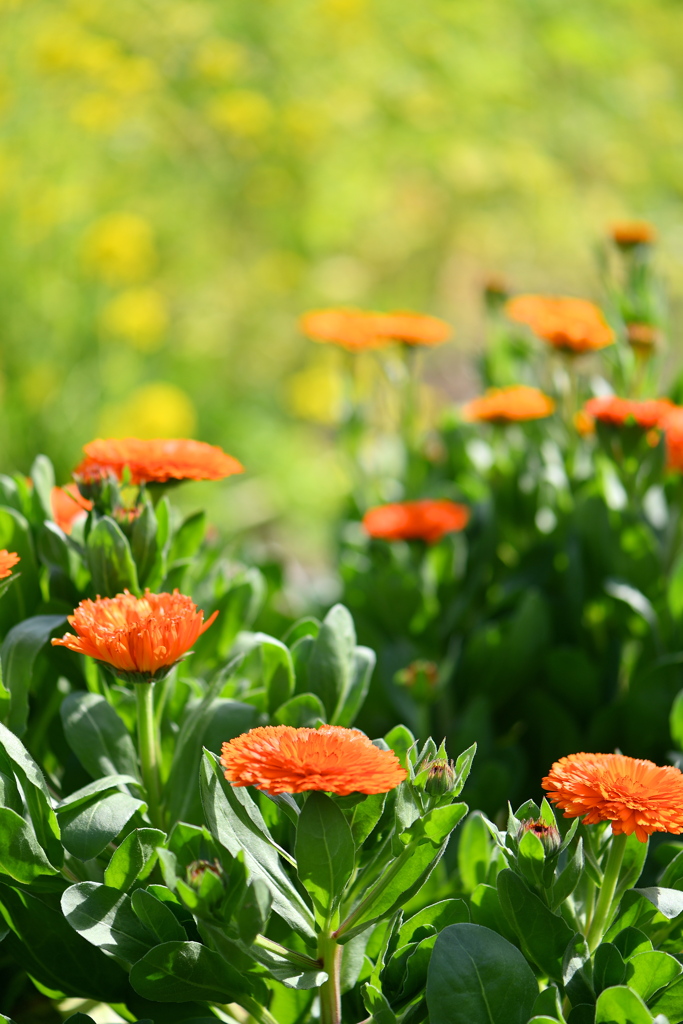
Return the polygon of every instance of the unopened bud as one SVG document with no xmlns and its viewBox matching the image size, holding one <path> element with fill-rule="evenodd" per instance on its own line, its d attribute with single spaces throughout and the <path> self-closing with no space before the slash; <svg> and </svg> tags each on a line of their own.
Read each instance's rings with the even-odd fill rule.
<svg viewBox="0 0 683 1024">
<path fill-rule="evenodd" d="M 204 860 L 197 860 L 192 862 L 187 866 L 186 873 L 186 881 L 189 886 L 198 891 L 201 889 L 206 874 L 209 872 L 220 880 L 222 880 L 223 872 L 221 865 L 215 860 L 211 862 Z"/>
<path fill-rule="evenodd" d="M 547 854 L 551 855 L 557 852 L 561 844 L 561 836 L 559 831 L 555 825 L 549 824 L 541 819 L 528 819 L 521 822 L 517 833 L 517 841 L 521 840 L 524 834 L 528 832 L 533 832 L 540 840 Z"/>
<path fill-rule="evenodd" d="M 439 672 L 438 665 L 434 662 L 420 659 L 413 662 L 395 674 L 395 682 L 409 690 L 413 698 L 420 703 L 430 703 L 438 696 L 439 684 Z"/>
<path fill-rule="evenodd" d="M 424 767 L 428 769 L 428 774 L 425 783 L 425 790 L 429 795 L 440 796 L 445 795 L 453 791 L 455 786 L 456 778 L 455 766 L 453 760 L 443 759 L 437 759 L 426 765 Z"/>
</svg>

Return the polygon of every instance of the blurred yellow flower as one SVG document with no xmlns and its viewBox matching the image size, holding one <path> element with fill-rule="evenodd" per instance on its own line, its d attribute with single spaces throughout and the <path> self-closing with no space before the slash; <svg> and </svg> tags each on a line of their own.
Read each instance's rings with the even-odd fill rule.
<svg viewBox="0 0 683 1024">
<path fill-rule="evenodd" d="M 106 406 L 99 420 L 97 431 L 101 436 L 116 438 L 133 436 L 141 438 L 190 437 L 196 433 L 197 417 L 195 408 L 189 396 L 177 386 L 163 381 L 155 381 L 137 388 L 126 400 Z"/>
<path fill-rule="evenodd" d="M 135 214 L 122 211 L 106 215 L 89 228 L 84 239 L 83 252 L 85 266 L 91 273 L 111 284 L 132 283 L 146 278 L 157 262 L 152 228 L 148 221 Z"/>
<path fill-rule="evenodd" d="M 164 296 L 156 289 L 151 287 L 129 288 L 113 298 L 104 308 L 101 315 L 101 324 L 106 333 L 126 339 L 132 346 L 143 352 L 156 351 L 163 343 L 163 336 L 168 324 L 168 314 Z"/>
<path fill-rule="evenodd" d="M 322 364 L 308 367 L 292 375 L 286 382 L 286 397 L 288 406 L 295 415 L 301 418 L 327 425 L 334 425 L 340 422 L 343 409 L 343 380 L 338 368 L 330 364 Z"/>
<path fill-rule="evenodd" d="M 217 95 L 207 105 L 207 117 L 214 126 L 240 138 L 252 138 L 262 135 L 271 125 L 274 112 L 268 99 L 261 93 L 251 90 L 234 90 Z"/>
<path fill-rule="evenodd" d="M 233 41 L 217 37 L 203 40 L 199 46 L 194 56 L 194 67 L 198 74 L 210 80 L 221 81 L 231 78 L 234 74 L 243 69 L 247 62 L 247 54 L 243 47 Z"/>
<path fill-rule="evenodd" d="M 124 119 L 126 115 L 125 107 L 118 98 L 101 92 L 92 92 L 82 97 L 71 107 L 70 116 L 73 122 L 91 131 L 106 132 L 116 128 Z"/>
</svg>

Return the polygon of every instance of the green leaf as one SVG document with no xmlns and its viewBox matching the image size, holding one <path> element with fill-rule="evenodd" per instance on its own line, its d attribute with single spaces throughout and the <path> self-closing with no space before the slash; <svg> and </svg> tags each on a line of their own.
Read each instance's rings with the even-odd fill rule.
<svg viewBox="0 0 683 1024">
<path fill-rule="evenodd" d="M 311 896 L 319 923 L 323 926 L 331 918 L 353 873 L 355 865 L 355 846 L 350 828 L 343 813 L 330 797 L 321 792 L 311 792 L 307 798 L 298 820 L 296 835 L 295 853 L 299 879 Z"/>
<path fill-rule="evenodd" d="M 95 779 L 114 774 L 125 774 L 140 778 L 135 747 L 123 721 L 103 696 L 78 690 L 67 696 L 61 705 L 60 712 L 67 742 L 87 772 Z"/>
<path fill-rule="evenodd" d="M 159 550 L 157 542 L 158 524 L 155 512 L 150 500 L 148 499 L 133 524 L 130 543 L 131 553 L 137 568 L 138 579 L 141 586 L 148 585 L 149 578 L 159 560 Z M 161 573 L 157 573 L 157 577 L 161 577 Z"/>
<path fill-rule="evenodd" d="M 224 1003 L 239 1001 L 240 996 L 251 991 L 247 979 L 216 953 L 200 943 L 187 942 L 168 942 L 155 947 L 133 966 L 130 975 L 131 986 L 142 996 L 160 1002 L 178 1002 L 195 999 Z"/>
<path fill-rule="evenodd" d="M 185 930 L 169 906 L 148 890 L 139 888 L 134 891 L 131 896 L 131 905 L 135 914 L 148 931 L 153 935 L 158 943 L 163 943 L 171 941 L 184 941 L 187 937 Z"/>
<path fill-rule="evenodd" d="M 650 1003 L 650 1011 L 654 1014 L 662 1014 L 671 1021 L 679 1021 L 683 1019 L 683 978 L 680 977 L 652 999 Z"/>
<path fill-rule="evenodd" d="M 0 912 L 13 932 L 3 941 L 31 976 L 47 987 L 71 995 L 111 1003 L 123 1002 L 129 992 L 125 972 L 115 962 L 72 930 L 62 913 L 34 895 L 0 883 Z"/>
<path fill-rule="evenodd" d="M 668 985 L 681 974 L 683 969 L 678 961 L 672 956 L 662 951 L 647 951 L 632 956 L 627 965 L 626 982 L 645 1002 L 649 1002 L 652 997 L 662 988 Z"/>
<path fill-rule="evenodd" d="M 17 553 L 21 560 L 17 568 L 18 576 L 0 603 L 0 635 L 5 634 L 13 624 L 30 616 L 41 600 L 40 579 L 30 525 L 24 515 L 11 508 L 4 507 L 0 509 L 0 548 Z"/>
<path fill-rule="evenodd" d="M 683 689 L 677 695 L 672 706 L 669 718 L 669 725 L 673 741 L 679 750 L 683 750 Z M 681 558 L 681 593 L 683 599 L 683 555 Z M 680 612 L 683 613 L 683 605 Z"/>
<path fill-rule="evenodd" d="M 620 951 L 612 943 L 603 943 L 595 950 L 593 968 L 593 986 L 596 994 L 610 987 L 622 985 L 626 979 L 626 965 Z"/>
<path fill-rule="evenodd" d="M 242 850 L 248 867 L 253 876 L 267 882 L 273 897 L 273 909 L 298 932 L 309 938 L 314 936 L 313 915 L 282 868 L 276 846 L 256 805 L 244 788 L 236 788 L 227 783 L 222 770 L 215 756 L 205 751 L 201 767 L 201 783 L 202 799 L 208 827 L 214 837 L 235 857 Z"/>
<path fill-rule="evenodd" d="M 376 663 L 376 653 L 368 647 L 358 646 L 354 650 L 351 678 L 347 692 L 340 697 L 331 721 L 338 725 L 351 727 L 367 696 L 373 671 Z"/>
<path fill-rule="evenodd" d="M 477 925 L 464 923 L 448 926 L 438 937 L 433 950 L 429 967 L 426 992 L 430 1024 L 527 1024 L 538 992 L 538 985 L 533 973 L 520 952 L 497 933 Z"/>
<path fill-rule="evenodd" d="M 452 794 L 454 798 L 460 794 L 469 776 L 477 749 L 477 743 L 475 742 L 457 757 L 455 767 L 455 779 Z"/>
<path fill-rule="evenodd" d="M 71 854 L 82 860 L 89 860 L 99 855 L 120 833 L 136 812 L 144 810 L 147 805 L 142 801 L 124 792 L 115 792 L 96 799 L 92 802 L 85 805 L 79 804 L 74 809 L 70 807 L 58 813 L 58 817 L 63 845 Z"/>
<path fill-rule="evenodd" d="M 675 561 L 669 575 L 668 599 L 669 609 L 674 620 L 679 620 L 683 615 L 683 554 L 680 554 Z"/>
<path fill-rule="evenodd" d="M 263 633 L 254 633 L 250 640 L 251 647 L 242 666 L 243 670 L 255 662 L 259 684 L 265 688 L 267 696 L 267 711 L 271 715 L 293 695 L 295 683 L 293 662 L 289 649 L 281 642 Z"/>
<path fill-rule="evenodd" d="M 366 1009 L 371 1016 L 373 1024 L 396 1024 L 397 1019 L 383 993 L 375 986 L 368 983 L 362 987 L 362 998 Z"/>
<path fill-rule="evenodd" d="M 312 693 L 299 693 L 278 707 L 272 717 L 273 724 L 280 724 L 295 727 L 315 727 L 319 720 L 326 721 L 326 711 L 319 697 Z"/>
<path fill-rule="evenodd" d="M 44 455 L 38 455 L 32 465 L 29 474 L 34 486 L 34 494 L 37 499 L 41 510 L 45 518 L 52 519 L 52 490 L 55 486 L 55 477 L 53 465 L 48 457 Z"/>
<path fill-rule="evenodd" d="M 41 615 L 26 619 L 13 627 L 4 639 L 0 652 L 3 682 L 11 695 L 11 703 L 7 725 L 15 733 L 20 736 L 25 732 L 28 716 L 28 697 L 36 658 L 56 630 L 62 630 L 66 623 L 65 617 L 58 615 Z"/>
<path fill-rule="evenodd" d="M 683 912 L 683 892 L 678 890 L 660 887 L 648 887 L 644 888 L 637 888 L 632 891 L 643 896 L 652 903 L 663 916 L 670 920 L 676 917 Z"/>
<path fill-rule="evenodd" d="M 410 917 L 399 929 L 397 941 L 397 949 L 411 942 L 418 942 L 427 937 L 431 931 L 439 932 L 449 925 L 457 923 L 468 923 L 470 915 L 465 901 L 461 899 L 447 899 L 427 907 Z"/>
<path fill-rule="evenodd" d="M 50 863 L 57 867 L 61 867 L 64 856 L 60 835 L 60 830 L 49 793 L 42 773 L 21 742 L 6 726 L 0 725 L 0 766 L 6 775 L 15 774 L 19 782 L 28 808 L 31 821 L 38 841 L 46 853 Z"/>
<path fill-rule="evenodd" d="M 458 870 L 463 890 L 467 893 L 473 892 L 477 885 L 486 881 L 488 868 L 492 853 L 493 845 L 489 830 L 480 811 L 473 811 L 465 820 L 460 830 L 457 855 L 458 859 Z"/>
<path fill-rule="evenodd" d="M 330 610 L 323 621 L 319 634 L 314 641 L 308 665 L 308 688 L 320 697 L 328 713 L 328 721 L 335 723 L 334 714 L 342 709 L 344 699 L 351 686 L 354 675 L 355 661 L 356 633 L 351 615 L 345 607 L 338 604 Z"/>
<path fill-rule="evenodd" d="M 497 890 L 494 886 L 482 883 L 475 889 L 470 898 L 470 910 L 473 923 L 478 924 L 496 931 L 512 942 L 516 942 L 516 933 L 507 920 L 502 908 Z"/>
<path fill-rule="evenodd" d="M 518 865 L 525 878 L 533 885 L 542 886 L 545 862 L 545 850 L 539 837 L 530 830 L 524 833 L 518 845 Z"/>
<path fill-rule="evenodd" d="M 381 818 L 386 801 L 387 793 L 381 793 L 368 795 L 354 806 L 350 818 L 350 826 L 354 842 L 359 849 L 363 844 Z"/>
<path fill-rule="evenodd" d="M 30 884 L 37 877 L 43 875 L 52 875 L 58 873 L 58 869 L 51 865 L 36 837 L 35 831 L 19 814 L 7 807 L 0 807 L 0 871 L 21 883 Z"/>
<path fill-rule="evenodd" d="M 87 558 L 95 592 L 102 597 L 112 597 L 126 589 L 135 594 L 140 593 L 137 571 L 129 543 L 118 524 L 108 516 L 104 516 L 91 528 L 87 542 Z"/>
<path fill-rule="evenodd" d="M 598 997 L 595 1010 L 595 1024 L 652 1024 L 653 1018 L 645 1004 L 636 993 L 626 986 L 617 986 L 604 990 Z"/>
<path fill-rule="evenodd" d="M 573 855 L 552 886 L 551 893 L 551 909 L 556 910 L 573 892 L 582 874 L 584 863 L 583 838 L 580 838 Z"/>
<path fill-rule="evenodd" d="M 165 842 L 165 835 L 162 831 L 151 828 L 140 828 L 132 831 L 115 851 L 105 871 L 104 880 L 106 886 L 124 891 L 129 889 L 133 884 L 145 880 L 153 869 L 158 859 L 157 848 Z"/>
<path fill-rule="evenodd" d="M 135 778 L 128 775 L 112 775 L 105 778 L 98 779 L 63 798 L 56 807 L 59 812 L 67 808 L 73 809 L 80 804 L 88 803 L 94 795 L 118 788 L 124 785 L 133 786 L 140 789 L 141 783 Z"/>
<path fill-rule="evenodd" d="M 82 882 L 68 888 L 62 895 L 61 904 L 64 915 L 70 926 L 95 947 L 114 954 L 129 964 L 133 964 L 147 953 L 155 943 L 155 936 L 145 928 L 132 909 L 130 896 L 108 886 L 93 882 Z"/>
<path fill-rule="evenodd" d="M 552 913 L 512 870 L 505 869 L 497 875 L 497 888 L 502 908 L 517 936 L 523 951 L 533 961 L 553 980 L 562 980 L 562 964 L 564 953 L 574 934 L 562 918 Z"/>
</svg>

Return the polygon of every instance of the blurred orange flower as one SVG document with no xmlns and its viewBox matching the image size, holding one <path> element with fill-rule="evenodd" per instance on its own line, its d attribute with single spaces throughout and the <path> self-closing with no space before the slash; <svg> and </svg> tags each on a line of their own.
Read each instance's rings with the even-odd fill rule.
<svg viewBox="0 0 683 1024">
<path fill-rule="evenodd" d="M 125 467 L 129 469 L 131 483 L 164 482 L 175 480 L 217 480 L 243 471 L 243 467 L 238 461 L 218 447 L 194 440 L 184 439 L 151 439 L 126 438 L 122 439 L 97 439 L 84 446 L 86 457 L 74 470 L 75 479 L 88 484 L 111 475 L 122 479 Z"/>
<path fill-rule="evenodd" d="M 308 312 L 301 317 L 300 324 L 303 333 L 317 341 L 336 343 L 352 351 L 383 347 L 397 341 L 413 345 L 437 345 L 447 340 L 453 330 L 445 321 L 429 315 L 412 312 L 396 312 L 387 314 L 349 309 L 327 309 Z"/>
<path fill-rule="evenodd" d="M 664 430 L 667 450 L 667 466 L 671 469 L 683 471 L 683 408 L 673 407 L 672 411 L 666 417 L 661 424 L 662 429 Z"/>
<path fill-rule="evenodd" d="M 363 516 L 363 524 L 368 534 L 372 537 L 389 541 L 419 539 L 431 544 L 437 542 L 447 533 L 464 529 L 469 519 L 469 509 L 465 506 L 446 499 L 423 499 L 421 500 L 388 504 L 372 508 Z"/>
<path fill-rule="evenodd" d="M 20 561 L 19 555 L 6 549 L 2 549 L 0 552 L 0 579 L 5 578 L 11 575 L 13 567 Z"/>
<path fill-rule="evenodd" d="M 147 590 L 140 599 L 126 591 L 114 598 L 84 599 L 67 620 L 78 635 L 68 634 L 52 640 L 52 644 L 62 646 L 91 657 L 112 668 L 116 674 L 130 682 L 152 682 L 165 676 L 173 665 L 187 653 L 198 638 L 214 621 L 218 613 L 214 612 L 206 622 L 190 598 L 177 592 L 154 594 Z"/>
<path fill-rule="evenodd" d="M 538 336 L 556 348 L 577 354 L 598 350 L 614 343 L 614 333 L 605 320 L 601 310 L 592 302 L 576 298 L 533 295 L 521 295 L 510 300 L 506 305 L 506 313 L 512 320 L 525 324 Z"/>
<path fill-rule="evenodd" d="M 502 424 L 544 418 L 552 414 L 555 409 L 555 401 L 539 389 L 523 385 L 488 389 L 485 395 L 474 399 L 463 407 L 462 413 L 464 420 L 473 422 L 480 421 Z"/>
<path fill-rule="evenodd" d="M 237 787 L 252 785 L 271 794 L 317 790 L 343 795 L 357 792 L 369 794 L 387 792 L 406 780 L 407 774 L 393 751 L 380 750 L 359 730 L 327 725 L 314 729 L 280 725 L 255 728 L 222 745 L 221 763 L 225 769 L 225 778 Z"/>
<path fill-rule="evenodd" d="M 611 822 L 613 834 L 634 834 L 644 843 L 652 832 L 660 831 L 678 834 L 683 833 L 683 774 L 673 766 L 660 767 L 647 760 L 633 758 L 620 754 L 590 754 L 581 752 L 564 757 L 552 765 L 548 776 L 542 780 L 542 786 L 548 792 L 550 800 L 565 812 L 564 817 L 584 816 L 584 824 L 596 824 L 603 821 Z"/>
<path fill-rule="evenodd" d="M 65 534 L 69 534 L 75 522 L 85 517 L 88 511 L 92 509 L 93 503 L 81 495 L 75 484 L 68 484 L 63 487 L 54 487 L 51 492 L 51 505 L 54 522 Z"/>
<path fill-rule="evenodd" d="M 615 222 L 611 227 L 609 233 L 616 245 L 628 248 L 640 244 L 644 245 L 655 243 L 657 236 L 656 229 L 648 222 L 641 220 Z"/>
<path fill-rule="evenodd" d="M 646 431 L 661 426 L 663 422 L 677 407 L 668 399 L 634 400 L 613 396 L 605 397 L 595 397 L 587 401 L 584 408 L 585 414 L 595 420 L 616 427 L 636 425 Z"/>
<path fill-rule="evenodd" d="M 659 329 L 654 324 L 633 322 L 626 325 L 627 339 L 632 348 L 643 351 L 651 351 L 657 342 L 659 337 Z"/>
</svg>

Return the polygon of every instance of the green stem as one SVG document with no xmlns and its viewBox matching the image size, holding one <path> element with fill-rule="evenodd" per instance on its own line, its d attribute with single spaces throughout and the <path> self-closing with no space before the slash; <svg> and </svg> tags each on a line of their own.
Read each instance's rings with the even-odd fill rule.
<svg viewBox="0 0 683 1024">
<path fill-rule="evenodd" d="M 332 936 L 324 934 L 319 936 L 318 952 L 323 964 L 323 969 L 328 973 L 328 980 L 320 987 L 320 1024 L 341 1024 L 341 966 L 343 951 L 343 946 L 336 942 Z"/>
<path fill-rule="evenodd" d="M 278 1024 L 275 1018 L 270 1014 L 268 1010 L 263 1007 L 254 999 L 248 996 L 241 996 L 239 1003 L 250 1015 L 259 1024 Z"/>
<path fill-rule="evenodd" d="M 154 827 L 163 829 L 163 820 L 161 816 L 157 732 L 154 716 L 154 702 L 153 683 L 136 683 L 137 720 L 138 742 L 143 781 L 147 797 L 149 817 Z"/>
<path fill-rule="evenodd" d="M 586 935 L 589 948 L 592 953 L 599 944 L 610 920 L 613 903 L 627 842 L 626 833 L 612 837 L 610 848 L 598 899 L 592 921 Z"/>
<path fill-rule="evenodd" d="M 382 876 L 361 901 L 355 909 L 342 923 L 334 934 L 334 939 L 339 939 L 354 927 L 356 923 L 372 906 L 379 898 L 388 885 L 390 885 L 396 875 L 412 855 L 417 844 L 413 842 L 404 848 L 401 853 L 387 868 Z"/>
<path fill-rule="evenodd" d="M 254 941 L 254 945 L 274 953 L 292 963 L 310 970 L 317 970 L 321 968 L 321 962 L 284 946 L 277 942 L 268 938 L 264 935 L 258 934 Z"/>
</svg>

